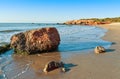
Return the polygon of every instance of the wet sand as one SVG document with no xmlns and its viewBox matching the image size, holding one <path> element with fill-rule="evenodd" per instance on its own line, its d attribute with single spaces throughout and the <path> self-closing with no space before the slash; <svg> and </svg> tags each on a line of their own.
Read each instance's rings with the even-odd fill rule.
<svg viewBox="0 0 120 79">
<path fill-rule="evenodd" d="M 61 74 L 62 74 L 61 70 L 59 69 L 52 72 L 50 72 L 47 74 L 43 72 L 43 70 L 46 64 L 47 63 L 51 61 L 61 61 L 61 57 L 59 52 L 51 52 L 53 53 L 48 53 L 33 55 L 26 56 L 18 55 L 14 55 L 13 54 L 11 63 L 4 68 L 5 73 L 7 77 L 7 79 L 54 79 Z"/>
<path fill-rule="evenodd" d="M 24 56 L 14 56 L 12 57 L 12 61 L 9 65 L 5 67 L 5 71 L 7 71 L 5 74 L 7 75 L 8 79 L 120 79 L 120 52 L 119 54 L 120 46 L 120 23 L 113 23 L 115 24 L 104 25 L 98 26 L 101 28 L 109 29 L 108 30 L 107 34 L 102 38 L 107 41 L 113 42 L 112 46 L 108 49 L 107 48 L 107 52 L 103 54 L 94 54 L 94 52 L 93 50 L 91 51 L 79 53 L 74 54 L 69 56 L 70 57 L 64 58 L 62 57 L 60 52 L 51 53 L 38 55 Z M 46 74 L 42 71 L 44 67 L 47 62 L 51 61 L 53 60 L 57 61 L 61 61 L 65 62 L 65 66 L 68 68 L 69 68 L 67 72 L 64 73 L 57 69 Z M 11 68 L 13 69 L 10 69 Z"/>
<path fill-rule="evenodd" d="M 112 42 L 112 46 L 108 49 L 107 48 L 107 52 L 103 54 L 94 54 L 93 52 L 86 54 L 78 54 L 73 56 L 69 59 L 66 60 L 69 61 L 75 64 L 77 64 L 77 66 L 71 69 L 71 71 L 65 74 L 63 78 L 60 79 L 120 79 L 120 51 L 119 53 L 120 49 L 120 23 L 113 23 L 111 24 L 104 25 L 98 26 L 102 28 L 108 29 L 108 31 L 104 37 L 102 38 L 107 41 L 111 41 Z"/>
</svg>

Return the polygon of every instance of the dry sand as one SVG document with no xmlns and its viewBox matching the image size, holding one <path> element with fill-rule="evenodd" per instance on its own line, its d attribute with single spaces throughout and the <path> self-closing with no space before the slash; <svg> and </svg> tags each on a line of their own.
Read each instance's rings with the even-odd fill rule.
<svg viewBox="0 0 120 79">
<path fill-rule="evenodd" d="M 106 53 L 102 54 L 95 54 L 92 52 L 93 53 L 83 54 L 78 54 L 66 60 L 66 61 L 70 61 L 70 62 L 75 64 L 78 66 L 71 68 L 71 70 L 64 75 L 61 79 L 120 79 L 120 23 L 114 23 L 105 25 L 98 26 L 102 28 L 108 29 L 108 31 L 104 37 L 102 38 L 107 41 L 113 42 L 112 46 L 110 47 Z"/>
</svg>

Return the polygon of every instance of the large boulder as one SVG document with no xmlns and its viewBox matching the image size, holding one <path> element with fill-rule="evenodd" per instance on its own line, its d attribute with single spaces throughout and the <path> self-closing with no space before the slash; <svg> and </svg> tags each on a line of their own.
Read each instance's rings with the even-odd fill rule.
<svg viewBox="0 0 120 79">
<path fill-rule="evenodd" d="M 32 54 L 44 52 L 51 51 L 53 51 L 57 49 L 60 42 L 60 37 L 58 32 L 56 28 L 52 27 L 48 27 L 50 28 L 44 28 L 32 30 L 16 34 L 11 37 L 11 41 L 10 44 L 13 49 L 14 47 L 15 52 L 18 53 L 22 53 L 24 52 L 28 54 Z"/>
</svg>

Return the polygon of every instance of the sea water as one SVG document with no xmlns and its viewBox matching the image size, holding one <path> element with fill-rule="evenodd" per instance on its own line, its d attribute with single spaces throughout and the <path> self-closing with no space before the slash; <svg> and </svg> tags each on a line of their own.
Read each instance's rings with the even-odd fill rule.
<svg viewBox="0 0 120 79">
<path fill-rule="evenodd" d="M 81 51 L 93 50 L 96 46 L 104 46 L 106 48 L 110 47 L 111 43 L 100 38 L 104 36 L 107 31 L 107 30 L 100 28 L 92 26 L 88 26 L 72 25 L 61 25 L 46 23 L 0 23 L 0 45 L 2 45 L 6 43 L 9 43 L 10 41 L 11 36 L 18 33 L 23 32 L 27 30 L 36 29 L 46 27 L 56 27 L 60 35 L 61 40 L 60 43 L 59 47 L 58 48 L 58 52 L 61 53 L 61 56 L 65 56 L 66 54 L 63 53 L 67 53 L 68 56 L 69 53 L 73 53 Z M 14 78 L 12 79 L 17 79 L 17 77 L 26 72 L 28 67 L 30 63 L 25 64 L 25 69 L 16 75 L 13 75 L 13 77 L 10 77 L 8 78 L 6 74 L 9 72 L 11 72 L 11 70 L 8 70 L 9 68 L 8 69 L 9 65 L 14 71 L 14 67 L 11 66 L 9 64 L 14 63 L 11 54 L 12 56 L 13 50 L 9 50 L 11 51 L 8 51 L 4 54 L 0 55 L 0 79 L 8 79 Z M 11 64 L 13 65 L 15 64 Z"/>
<path fill-rule="evenodd" d="M 108 42 L 104 40 L 101 39 L 105 34 L 107 30 L 100 28 L 91 26 L 87 26 L 71 25 L 65 25 L 49 24 L 43 24 L 35 23 L 37 24 L 27 23 L 1 23 L 0 26 L 0 45 L 4 44 L 5 43 L 9 43 L 10 41 L 11 36 L 17 33 L 22 32 L 27 30 L 36 29 L 44 27 L 56 27 L 60 35 L 61 41 L 58 49 L 59 49 L 60 52 L 75 51 L 85 50 L 89 49 L 93 49 L 95 47 L 100 45 L 106 47 L 106 48 L 110 46 L 110 42 Z"/>
</svg>

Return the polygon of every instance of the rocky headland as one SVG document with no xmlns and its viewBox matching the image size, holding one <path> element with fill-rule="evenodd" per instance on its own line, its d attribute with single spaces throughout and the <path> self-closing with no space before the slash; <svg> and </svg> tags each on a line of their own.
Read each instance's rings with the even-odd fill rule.
<svg viewBox="0 0 120 79">
<path fill-rule="evenodd" d="M 97 18 L 85 19 L 73 20 L 64 22 L 63 24 L 70 25 L 99 25 L 108 24 L 116 22 L 120 22 L 120 17 L 115 17 L 117 18 L 105 18 L 101 19 Z"/>
<path fill-rule="evenodd" d="M 110 24 L 112 22 L 98 22 L 94 20 L 71 20 L 73 21 L 68 21 L 63 24 L 70 25 L 95 25 L 106 24 Z"/>
</svg>

